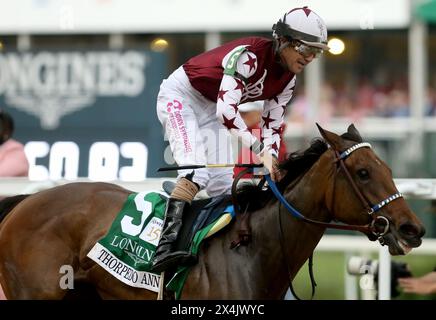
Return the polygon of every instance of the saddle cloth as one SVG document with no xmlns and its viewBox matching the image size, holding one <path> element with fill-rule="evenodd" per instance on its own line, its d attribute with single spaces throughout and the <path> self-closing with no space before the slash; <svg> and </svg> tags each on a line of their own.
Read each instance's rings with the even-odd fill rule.
<svg viewBox="0 0 436 320">
<path fill-rule="evenodd" d="M 165 210 L 168 194 L 158 191 L 149 191 L 130 194 L 111 226 L 107 234 L 97 242 L 87 255 L 91 259 L 119 280 L 130 286 L 147 289 L 155 292 L 159 292 L 160 275 L 149 271 L 154 253 L 158 244 L 163 224 Z M 191 243 L 190 248 L 192 254 L 196 255 L 202 241 L 225 227 L 234 218 L 234 211 L 229 196 L 217 197 L 194 201 L 191 206 L 187 206 L 183 216 L 183 224 L 179 236 L 179 240 L 184 239 Z M 184 282 L 189 271 L 189 267 L 180 267 L 166 287 L 180 295 Z"/>
</svg>

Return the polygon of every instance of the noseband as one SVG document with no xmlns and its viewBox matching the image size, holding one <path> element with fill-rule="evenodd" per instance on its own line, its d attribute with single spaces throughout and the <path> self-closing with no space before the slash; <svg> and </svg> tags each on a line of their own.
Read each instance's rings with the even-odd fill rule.
<svg viewBox="0 0 436 320">
<path fill-rule="evenodd" d="M 384 216 L 374 214 L 382 208 L 394 200 L 395 200 L 404 196 L 398 192 L 390 196 L 374 205 L 368 200 L 358 188 L 345 164 L 345 159 L 353 152 L 363 147 L 371 148 L 370 143 L 359 143 L 340 153 L 332 148 L 335 154 L 335 163 L 337 163 L 344 172 L 347 179 L 366 210 L 371 219 L 370 225 L 348 225 L 332 223 L 328 223 L 320 221 L 313 220 L 306 217 L 288 203 L 280 192 L 275 184 L 271 179 L 269 175 L 265 176 L 269 186 L 278 199 L 293 216 L 306 222 L 329 228 L 359 231 L 367 234 L 371 233 L 377 237 L 381 244 L 384 244 L 383 236 L 388 233 L 390 224 L 388 219 Z"/>
</svg>

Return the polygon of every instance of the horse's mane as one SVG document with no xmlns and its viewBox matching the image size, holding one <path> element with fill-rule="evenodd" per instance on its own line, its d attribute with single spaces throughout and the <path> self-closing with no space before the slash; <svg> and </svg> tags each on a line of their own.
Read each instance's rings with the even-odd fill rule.
<svg viewBox="0 0 436 320">
<path fill-rule="evenodd" d="M 285 160 L 279 164 L 280 169 L 286 171 L 286 175 L 277 184 L 278 189 L 283 193 L 284 189 L 299 177 L 309 170 L 314 164 L 328 148 L 327 142 L 320 138 L 315 138 L 307 149 L 294 152 L 289 155 L 286 160 Z M 248 211 L 253 211 L 262 208 L 274 195 L 270 189 L 264 189 L 258 186 L 250 184 L 244 184 L 237 190 L 237 199 L 243 211 L 248 206 Z M 348 132 L 341 135 L 342 138 L 357 142 L 362 142 L 362 138 L 358 135 Z"/>
<path fill-rule="evenodd" d="M 16 205 L 29 196 L 29 194 L 21 194 L 23 195 L 18 195 L 5 198 L 0 201 L 0 224 L 3 220 L 7 215 Z"/>
</svg>

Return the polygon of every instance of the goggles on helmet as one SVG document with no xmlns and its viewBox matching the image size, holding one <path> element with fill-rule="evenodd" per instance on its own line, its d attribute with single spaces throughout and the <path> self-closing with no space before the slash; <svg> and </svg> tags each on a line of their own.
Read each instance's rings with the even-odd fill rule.
<svg viewBox="0 0 436 320">
<path fill-rule="evenodd" d="M 323 52 L 323 51 L 325 51 L 320 48 L 307 45 L 301 42 L 297 42 L 293 47 L 296 51 L 305 57 L 309 57 L 313 55 L 314 55 L 315 58 L 319 57 Z"/>
</svg>

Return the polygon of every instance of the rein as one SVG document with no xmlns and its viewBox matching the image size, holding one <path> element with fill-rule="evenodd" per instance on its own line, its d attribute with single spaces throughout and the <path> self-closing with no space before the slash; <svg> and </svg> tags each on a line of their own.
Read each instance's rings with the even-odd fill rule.
<svg viewBox="0 0 436 320">
<path fill-rule="evenodd" d="M 307 223 L 313 224 L 327 228 L 331 228 L 345 230 L 353 230 L 360 231 L 366 234 L 370 229 L 369 225 L 359 226 L 361 225 L 349 225 L 337 224 L 319 221 L 310 219 L 301 214 L 300 212 L 287 202 L 287 201 L 278 189 L 275 183 L 271 179 L 269 175 L 265 176 L 269 186 L 276 197 L 282 204 L 291 214 L 293 216 Z"/>
</svg>

